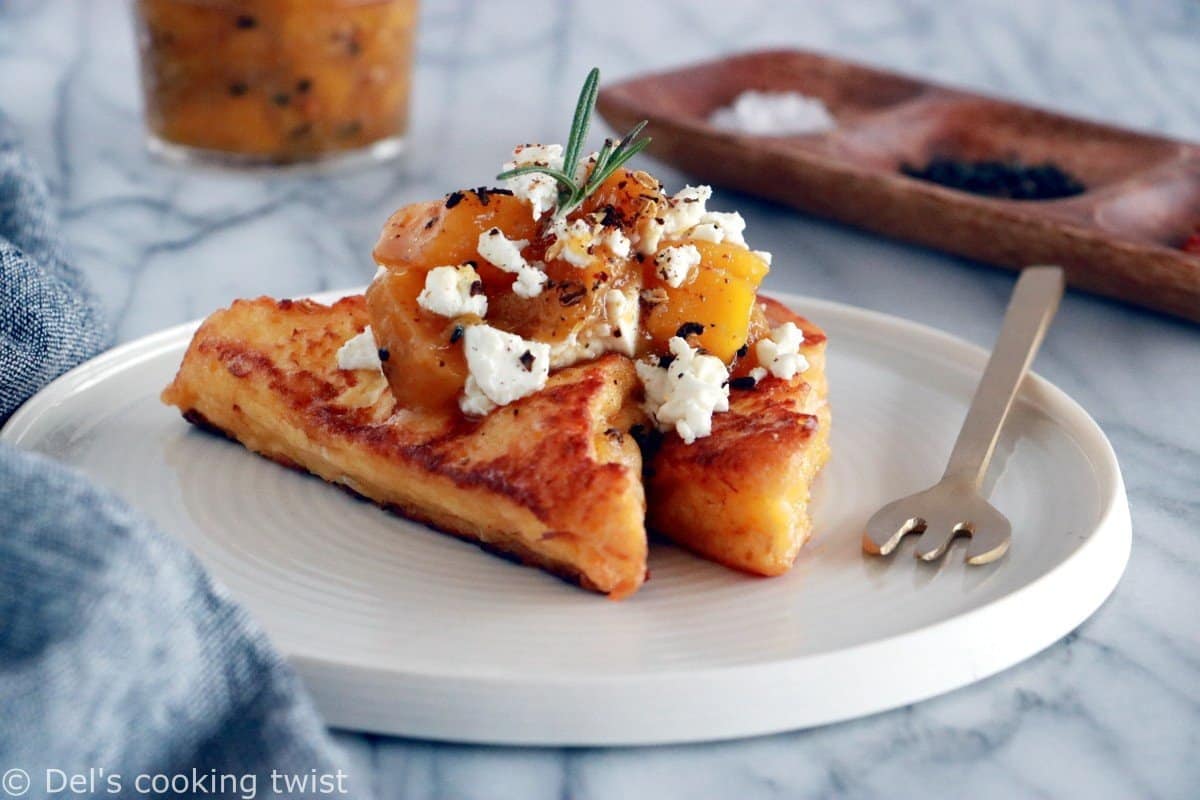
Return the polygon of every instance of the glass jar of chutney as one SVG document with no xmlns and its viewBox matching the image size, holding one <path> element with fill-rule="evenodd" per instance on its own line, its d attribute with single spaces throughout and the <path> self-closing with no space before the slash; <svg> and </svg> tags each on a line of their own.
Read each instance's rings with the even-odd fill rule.
<svg viewBox="0 0 1200 800">
<path fill-rule="evenodd" d="M 150 150 L 175 162 L 257 166 L 329 162 L 375 161 L 391 157 L 402 151 L 408 119 L 417 0 L 135 0 L 136 18 Z"/>
</svg>

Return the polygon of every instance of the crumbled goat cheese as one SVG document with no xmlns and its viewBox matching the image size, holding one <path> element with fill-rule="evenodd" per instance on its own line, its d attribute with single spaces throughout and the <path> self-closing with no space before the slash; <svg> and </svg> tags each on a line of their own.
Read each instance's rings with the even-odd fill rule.
<svg viewBox="0 0 1200 800">
<path fill-rule="evenodd" d="M 590 175 L 592 170 L 597 162 L 599 156 L 598 152 L 594 151 L 587 156 L 581 159 L 576 166 L 574 177 L 577 183 L 583 183 Z"/>
<path fill-rule="evenodd" d="M 686 231 L 683 236 L 689 240 L 709 241 L 715 243 L 726 242 L 743 247 L 747 246 L 743 234 L 746 224 L 743 217 L 738 212 L 715 212 L 705 211 L 699 223 Z"/>
<path fill-rule="evenodd" d="M 522 255 L 520 250 L 529 244 L 528 240 L 509 240 L 498 227 L 494 227 L 480 234 L 477 244 L 477 250 L 480 256 L 499 268 L 507 272 L 516 273 L 523 269 L 528 267 L 528 263 Z"/>
<path fill-rule="evenodd" d="M 761 259 L 768 267 L 772 266 L 773 257 L 771 252 L 755 250 L 751 253 Z"/>
<path fill-rule="evenodd" d="M 528 240 L 509 240 L 498 227 L 494 227 L 480 234 L 477 245 L 477 250 L 480 256 L 503 271 L 516 274 L 517 278 L 512 288 L 517 295 L 528 298 L 538 295 L 543 289 L 548 277 L 538 266 L 527 262 L 521 253 L 521 249 L 529 244 Z"/>
<path fill-rule="evenodd" d="M 597 358 L 603 352 L 597 343 L 587 335 L 590 329 L 574 330 L 564 339 L 551 344 L 550 367 L 553 370 L 564 368 L 580 362 Z"/>
<path fill-rule="evenodd" d="M 542 173 L 530 173 L 509 178 L 505 182 L 506 186 L 515 196 L 531 205 L 532 215 L 536 219 L 557 205 L 559 187 L 554 178 Z M 559 170 L 563 168 L 563 148 L 556 144 L 546 145 L 530 144 L 517 147 L 513 152 L 513 159 L 504 164 L 504 171 L 531 165 L 544 166 Z"/>
<path fill-rule="evenodd" d="M 377 269 L 372 279 L 372 282 L 376 281 L 388 273 L 388 268 L 382 265 L 377 265 Z"/>
<path fill-rule="evenodd" d="M 669 247 L 661 251 L 655 258 L 658 275 L 671 287 L 678 288 L 688 281 L 694 267 L 698 266 L 702 260 L 700 254 L 695 245 L 686 245 Z"/>
<path fill-rule="evenodd" d="M 485 414 L 496 406 L 502 406 L 541 390 L 547 382 L 550 366 L 550 346 L 546 343 L 527 340 L 484 324 L 467 327 L 463 340 L 469 374 L 460 403 L 460 409 L 469 414 Z"/>
<path fill-rule="evenodd" d="M 346 341 L 338 350 L 336 355 L 338 370 L 357 370 L 361 369 L 376 370 L 382 370 L 382 365 L 379 355 L 378 346 L 369 324 L 362 332 Z"/>
<path fill-rule="evenodd" d="M 424 286 L 417 299 L 418 305 L 427 310 L 446 317 L 456 317 L 466 315 L 487 316 L 487 297 L 483 292 L 483 286 L 478 274 L 472 265 L 466 264 L 459 266 L 442 266 L 436 267 L 427 273 Z"/>
<path fill-rule="evenodd" d="M 636 288 L 625 290 L 610 290 L 605 297 L 605 305 L 606 323 L 610 332 L 604 339 L 607 344 L 607 349 L 632 357 L 635 351 L 640 313 L 640 307 Z"/>
<path fill-rule="evenodd" d="M 600 238 L 603 244 L 608 247 L 613 256 L 622 259 L 628 258 L 631 252 L 631 241 L 620 229 L 613 227 L 604 230 Z"/>
<path fill-rule="evenodd" d="M 836 128 L 836 122 L 823 102 L 819 99 L 807 96 L 797 92 L 765 92 L 750 90 L 740 94 L 730 106 L 718 109 L 711 114 L 709 122 L 716 127 L 758 135 L 788 135 L 822 133 Z"/>
<path fill-rule="evenodd" d="M 547 273 L 536 267 L 532 266 L 517 273 L 517 277 L 512 286 L 513 292 L 519 296 L 529 298 L 539 295 L 543 290 L 548 279 Z"/>
<path fill-rule="evenodd" d="M 592 249 L 595 239 L 595 233 L 587 221 L 581 218 L 568 223 L 565 219 L 554 219 L 550 231 L 556 239 L 547 251 L 547 258 L 564 260 L 576 267 L 585 267 L 593 261 Z"/>
<path fill-rule="evenodd" d="M 636 368 L 645 388 L 647 409 L 661 430 L 674 429 L 687 445 L 712 433 L 712 413 L 729 411 L 728 371 L 721 360 L 711 355 L 702 354 L 680 337 L 672 337 L 668 344 L 673 359 L 664 367 L 645 362 L 636 362 Z"/>
<path fill-rule="evenodd" d="M 564 152 L 562 146 L 558 144 L 527 144 L 517 146 L 513 152 L 514 166 L 534 165 L 547 166 L 556 169 L 562 169 Z"/>
<path fill-rule="evenodd" d="M 714 223 L 705 222 L 697 225 L 688 231 L 687 238 L 692 241 L 706 241 L 715 243 L 719 243 L 723 241 L 725 237 L 724 231 L 719 226 Z"/>
<path fill-rule="evenodd" d="M 583 361 L 597 358 L 607 352 L 617 352 L 632 357 L 635 352 L 640 313 L 637 289 L 633 287 L 622 290 L 612 288 L 606 293 L 603 304 L 604 314 L 573 331 L 566 339 L 551 346 L 551 369 L 558 369 Z"/>
<path fill-rule="evenodd" d="M 668 200 L 668 208 L 663 216 L 664 224 L 664 234 L 667 238 L 680 236 L 703 221 L 703 217 L 707 214 L 706 204 L 713 194 L 710 186 L 686 186 Z"/>
<path fill-rule="evenodd" d="M 769 338 L 759 340 L 756 345 L 756 354 L 760 363 L 775 376 L 788 381 L 797 374 L 806 371 L 809 365 L 805 357 L 798 352 L 804 341 L 803 331 L 790 321 L 771 330 Z"/>
<path fill-rule="evenodd" d="M 657 250 L 664 234 L 665 224 L 664 218 L 654 217 L 646 217 L 639 226 L 637 248 L 639 253 L 646 255 L 654 254 Z"/>
<path fill-rule="evenodd" d="M 752 368 L 749 372 L 749 376 L 757 383 L 762 381 L 770 373 L 764 368 L 760 366 Z"/>
<path fill-rule="evenodd" d="M 465 381 L 463 394 L 459 400 L 459 405 L 462 412 L 469 415 L 480 416 L 485 416 L 497 407 L 482 390 L 474 377 L 469 374 Z"/>
<path fill-rule="evenodd" d="M 726 242 L 745 247 L 744 231 L 747 223 L 737 212 L 715 212 L 707 210 L 707 201 L 711 198 L 712 190 L 707 186 L 686 186 L 667 201 L 667 207 L 659 217 L 645 219 L 640 225 L 638 250 L 646 255 L 656 251 L 662 238 L 706 241 L 715 243 Z"/>
<path fill-rule="evenodd" d="M 746 243 L 743 235 L 746 225 L 744 218 L 737 212 L 710 212 L 705 213 L 697 227 L 703 226 L 712 228 L 719 237 L 716 241 L 723 241 L 744 247 Z M 695 237 L 695 227 L 691 236 Z"/>
</svg>

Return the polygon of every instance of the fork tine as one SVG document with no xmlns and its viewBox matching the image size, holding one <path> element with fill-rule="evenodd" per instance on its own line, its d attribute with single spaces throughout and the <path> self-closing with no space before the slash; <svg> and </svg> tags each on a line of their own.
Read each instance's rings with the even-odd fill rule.
<svg viewBox="0 0 1200 800">
<path fill-rule="evenodd" d="M 865 552 L 878 555 L 889 555 L 907 533 L 920 530 L 923 526 L 923 521 L 906 510 L 909 498 L 905 498 L 888 504 L 871 517 L 866 526 L 863 536 L 862 545 Z"/>
<path fill-rule="evenodd" d="M 914 552 L 915 556 L 925 561 L 934 561 L 942 556 L 956 536 L 963 532 L 962 526 L 950 522 L 944 519 L 940 519 L 935 522 L 931 521 L 918 540 Z"/>
<path fill-rule="evenodd" d="M 980 565 L 989 563 L 1001 557 L 1007 552 L 1011 539 L 1011 523 L 1004 517 L 998 513 L 985 524 L 980 526 L 972 533 L 970 545 L 967 552 L 966 559 L 967 563 L 974 565 Z"/>
</svg>

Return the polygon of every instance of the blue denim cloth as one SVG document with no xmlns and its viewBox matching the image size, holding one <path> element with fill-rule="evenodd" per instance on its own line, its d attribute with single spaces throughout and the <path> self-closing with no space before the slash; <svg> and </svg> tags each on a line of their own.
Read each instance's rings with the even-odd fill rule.
<svg viewBox="0 0 1200 800">
<path fill-rule="evenodd" d="M 79 271 L 67 263 L 63 246 L 54 233 L 55 222 L 47 188 L 20 145 L 11 125 L 0 115 L 0 425 L 5 421 L 25 399 L 63 372 L 106 348 L 111 338 L 100 309 Z"/>
<path fill-rule="evenodd" d="M 28 774 L 28 797 L 49 796 L 70 775 L 88 776 L 88 790 L 56 796 L 245 796 L 272 797 L 272 769 L 282 776 L 329 776 L 315 791 L 287 791 L 289 797 L 326 796 L 345 764 L 293 672 L 272 649 L 261 629 L 211 580 L 189 552 L 111 494 L 92 486 L 84 476 L 42 457 L 0 445 L 0 774 L 0 798 L 16 793 L 22 777 L 5 772 L 18 768 Z M 79 272 L 68 264 L 56 235 L 47 189 L 0 115 L 0 422 L 53 377 L 103 349 L 110 342 L 101 311 Z M 158 775 L 175 782 L 167 793 L 148 794 L 141 789 L 164 785 Z"/>
</svg>

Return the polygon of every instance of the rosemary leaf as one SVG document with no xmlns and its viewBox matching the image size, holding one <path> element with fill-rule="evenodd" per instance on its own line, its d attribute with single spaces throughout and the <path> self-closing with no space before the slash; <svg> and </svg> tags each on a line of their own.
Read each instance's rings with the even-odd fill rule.
<svg viewBox="0 0 1200 800">
<path fill-rule="evenodd" d="M 643 120 L 638 123 L 623 136 L 617 145 L 618 150 L 626 148 L 641 132 L 648 125 L 648 120 Z"/>
<path fill-rule="evenodd" d="M 501 173 L 496 178 L 505 179 L 531 173 L 541 173 L 552 177 L 559 185 L 555 217 L 561 219 L 583 203 L 585 199 L 598 189 L 609 176 L 643 150 L 650 143 L 651 139 L 636 140 L 647 124 L 646 120 L 641 121 L 618 140 L 606 139 L 589 174 L 578 176 L 579 157 L 586 140 L 599 89 L 599 69 L 593 68 L 586 78 L 578 99 L 561 170 L 535 164 L 524 165 Z"/>
<path fill-rule="evenodd" d="M 580 93 L 575 112 L 564 156 L 563 171 L 570 176 L 574 176 L 580 152 L 589 130 L 591 115 L 598 95 L 599 75 L 599 69 L 594 67 L 588 74 Z"/>
<path fill-rule="evenodd" d="M 643 139 L 614 154 L 605 165 L 604 170 L 597 169 L 593 170 L 591 178 L 588 183 L 588 188 L 584 195 L 589 195 L 593 192 L 613 173 L 650 144 L 651 139 Z"/>
<path fill-rule="evenodd" d="M 592 169 L 591 174 L 595 174 L 604 169 L 611 157 L 614 151 L 614 143 L 612 139 L 606 138 L 604 143 L 597 155 Z M 585 179 L 585 184 L 589 182 Z"/>
<path fill-rule="evenodd" d="M 521 175 L 535 173 L 541 173 L 553 178 L 569 190 L 575 188 L 575 181 L 565 173 L 547 166 L 533 164 L 529 164 L 514 168 L 501 173 L 496 176 L 498 180 L 502 180 Z"/>
</svg>

